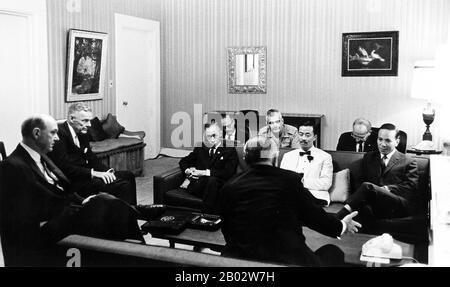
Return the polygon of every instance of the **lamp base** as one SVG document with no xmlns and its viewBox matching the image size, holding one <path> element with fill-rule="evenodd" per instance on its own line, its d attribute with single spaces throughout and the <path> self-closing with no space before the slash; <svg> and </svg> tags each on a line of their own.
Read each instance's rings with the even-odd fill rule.
<svg viewBox="0 0 450 287">
<path fill-rule="evenodd" d="M 424 133 L 422 139 L 422 140 L 427 141 L 432 141 L 432 137 L 431 133 Z"/>
</svg>

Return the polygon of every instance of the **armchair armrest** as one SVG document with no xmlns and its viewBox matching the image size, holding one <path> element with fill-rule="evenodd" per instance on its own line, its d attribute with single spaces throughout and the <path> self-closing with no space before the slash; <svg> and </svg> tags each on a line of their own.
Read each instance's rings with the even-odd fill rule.
<svg viewBox="0 0 450 287">
<path fill-rule="evenodd" d="M 154 204 L 164 204 L 164 194 L 170 190 L 178 188 L 184 180 L 184 176 L 182 172 L 179 167 L 171 169 L 160 174 L 154 176 Z"/>
<path fill-rule="evenodd" d="M 128 137 L 136 137 L 136 136 L 140 139 L 141 139 L 142 141 L 145 136 L 146 135 L 144 131 L 132 131 L 124 130 L 122 134 L 123 135 L 127 136 Z"/>
</svg>

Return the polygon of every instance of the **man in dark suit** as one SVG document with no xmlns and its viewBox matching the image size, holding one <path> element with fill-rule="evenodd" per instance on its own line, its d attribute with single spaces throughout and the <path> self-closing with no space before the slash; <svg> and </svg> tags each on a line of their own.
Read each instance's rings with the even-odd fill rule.
<svg viewBox="0 0 450 287">
<path fill-rule="evenodd" d="M 104 193 L 84 198 L 73 192 L 69 179 L 63 173 L 45 154 L 51 150 L 58 139 L 56 121 L 48 115 L 39 115 L 26 119 L 22 125 L 22 134 L 23 140 L 6 160 L 1 162 L 0 203 L 0 232 L 6 266 L 40 265 L 51 264 L 45 260 L 46 252 L 54 243 L 68 235 L 74 233 L 117 240 L 132 239 L 143 241 L 136 219 L 138 212 L 125 202 L 110 195 Z"/>
<path fill-rule="evenodd" d="M 218 191 L 229 178 L 235 174 L 238 162 L 238 158 L 237 153 L 234 147 L 225 147 L 222 138 L 222 134 L 221 130 L 217 124 L 207 125 L 204 136 L 205 140 L 201 147 L 195 147 L 193 151 L 187 156 L 181 159 L 179 163 L 180 168 L 186 176 L 187 181 L 181 186 L 187 189 L 188 192 L 203 199 L 203 211 L 214 214 L 218 212 L 217 201 L 217 195 Z"/>
<path fill-rule="evenodd" d="M 358 231 L 360 224 L 352 220 L 357 212 L 348 215 L 341 221 L 326 213 L 320 206 L 315 204 L 314 197 L 308 190 L 304 188 L 297 173 L 275 167 L 278 151 L 277 142 L 262 135 L 249 140 L 244 147 L 245 160 L 251 166 L 248 170 L 228 181 L 220 191 L 221 216 L 223 220 L 222 229 L 226 243 L 225 248 L 221 255 L 251 259 L 262 260 L 293 265 L 313 266 L 342 265 L 344 261 L 344 253 L 334 245 L 326 245 L 313 252 L 305 243 L 305 238 L 302 232 L 302 224 L 331 237 L 338 237 L 347 231 L 353 233 Z"/>
<path fill-rule="evenodd" d="M 377 151 L 377 134 L 372 134 L 371 129 L 371 123 L 367 119 L 361 118 L 357 118 L 353 124 L 353 128 L 352 132 L 348 132 L 341 134 L 337 145 L 336 150 L 341 151 L 351 151 L 362 152 Z"/>
<path fill-rule="evenodd" d="M 49 156 L 55 163 L 68 177 L 73 182 L 74 187 L 80 195 L 87 196 L 98 193 L 99 191 L 111 194 L 131 204 L 136 204 L 136 185 L 135 178 L 132 172 L 128 171 L 115 171 L 101 163 L 101 162 L 92 151 L 89 142 L 88 128 L 92 117 L 91 109 L 83 103 L 76 103 L 69 106 L 67 121 L 58 125 L 58 135 L 60 140 L 55 145 L 53 151 L 49 153 Z"/>
<path fill-rule="evenodd" d="M 345 205 L 337 214 L 338 218 L 342 218 L 351 212 L 357 210 L 361 211 L 362 220 L 369 224 L 371 219 L 396 218 L 410 215 L 414 208 L 415 197 L 417 193 L 419 175 L 417 163 L 413 158 L 396 150 L 399 140 L 399 133 L 397 128 L 392 124 L 388 123 L 381 126 L 378 133 L 378 151 L 366 153 L 363 158 L 361 167 L 362 173 L 360 180 L 360 187 L 347 200 Z"/>
<path fill-rule="evenodd" d="M 249 127 L 245 125 L 245 121 L 241 122 L 236 120 L 234 116 L 230 114 L 226 114 L 222 116 L 221 124 L 222 124 L 224 130 L 224 134 L 223 138 L 227 141 L 235 141 L 234 146 L 243 146 L 250 136 L 250 132 Z"/>
</svg>

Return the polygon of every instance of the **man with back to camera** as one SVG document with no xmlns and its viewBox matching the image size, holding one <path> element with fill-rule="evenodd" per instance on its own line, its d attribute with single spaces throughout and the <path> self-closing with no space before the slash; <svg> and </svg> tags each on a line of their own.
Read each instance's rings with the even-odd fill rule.
<svg viewBox="0 0 450 287">
<path fill-rule="evenodd" d="M 346 232 L 356 233 L 362 225 L 352 220 L 357 213 L 351 213 L 340 221 L 332 215 L 328 214 L 319 206 L 314 203 L 314 198 L 308 190 L 303 187 L 297 173 L 275 167 L 278 154 L 277 142 L 261 135 L 250 139 L 244 147 L 245 160 L 249 165 L 249 169 L 229 180 L 219 192 L 220 196 L 221 216 L 223 220 L 222 230 L 226 243 L 222 255 L 227 256 L 268 261 L 292 265 L 315 266 L 335 266 L 344 264 L 344 253 L 334 245 L 326 245 L 313 252 L 305 243 L 305 238 L 302 232 L 302 224 L 330 237 L 337 237 Z"/>
<path fill-rule="evenodd" d="M 367 119 L 361 118 L 357 118 L 353 123 L 353 128 L 352 132 L 348 132 L 341 134 L 337 145 L 336 150 L 341 151 L 347 151 L 366 152 L 373 151 L 377 150 L 377 135 L 372 133 L 371 129 L 372 129 L 371 123 Z"/>
<path fill-rule="evenodd" d="M 181 187 L 186 189 L 190 193 L 203 199 L 203 212 L 216 214 L 218 212 L 217 199 L 218 190 L 222 187 L 225 182 L 235 174 L 238 162 L 238 158 L 237 153 L 234 147 L 230 147 L 224 146 L 222 139 L 222 132 L 220 128 L 217 124 L 206 125 L 204 134 L 205 140 L 201 147 L 195 147 L 193 151 L 187 156 L 181 159 L 179 163 L 180 168 L 186 176 L 186 178 Z"/>
<path fill-rule="evenodd" d="M 49 153 L 49 157 L 54 161 L 69 178 L 73 183 L 79 194 L 83 196 L 87 196 L 98 193 L 99 191 L 108 193 L 122 199 L 131 204 L 136 204 L 137 200 L 136 195 L 136 186 L 135 177 L 133 173 L 129 171 L 116 171 L 104 165 L 96 156 L 92 151 L 89 142 L 88 128 L 91 126 L 92 113 L 91 108 L 84 103 L 79 102 L 69 106 L 67 119 L 65 122 L 58 125 L 58 135 L 60 140 L 55 145 L 53 151 Z"/>
<path fill-rule="evenodd" d="M 137 223 L 137 218 L 141 216 L 138 210 L 112 195 L 101 193 L 84 198 L 75 193 L 71 182 L 57 166 L 45 155 L 52 150 L 58 138 L 56 121 L 50 116 L 46 115 L 39 115 L 28 118 L 23 122 L 21 130 L 23 140 L 6 160 L 1 162 L 0 203 L 0 223 L 1 238 L 6 266 L 23 266 L 52 264 L 46 258 L 47 251 L 59 240 L 70 234 L 78 234 L 116 240 L 133 239 L 144 242 Z"/>
<path fill-rule="evenodd" d="M 280 111 L 275 109 L 271 109 L 267 111 L 266 118 L 266 123 L 267 125 L 261 128 L 258 134 L 270 138 L 274 139 L 277 144 L 279 148 L 300 148 L 300 141 L 297 128 L 290 125 L 284 124 L 284 122 Z"/>
<path fill-rule="evenodd" d="M 361 218 L 369 223 L 371 219 L 396 218 L 410 215 L 414 208 L 414 201 L 417 191 L 419 177 L 417 163 L 413 158 L 396 150 L 396 147 L 399 143 L 399 131 L 394 124 L 386 123 L 381 126 L 379 130 L 377 142 L 378 146 L 378 151 L 369 152 L 364 155 L 361 166 L 362 175 L 359 181 L 359 188 L 346 201 L 344 206 L 337 214 L 338 218 L 343 218 L 348 214 L 356 210 L 361 210 Z"/>
<path fill-rule="evenodd" d="M 332 184 L 333 174 L 333 167 L 331 155 L 313 145 L 314 142 L 317 138 L 317 127 L 310 121 L 306 121 L 299 126 L 300 148 L 294 150 L 286 153 L 284 155 L 280 165 L 281 168 L 297 172 L 304 187 L 310 191 L 316 199 L 316 203 L 323 205 L 328 205 L 330 202 L 330 196 L 328 191 Z"/>
</svg>

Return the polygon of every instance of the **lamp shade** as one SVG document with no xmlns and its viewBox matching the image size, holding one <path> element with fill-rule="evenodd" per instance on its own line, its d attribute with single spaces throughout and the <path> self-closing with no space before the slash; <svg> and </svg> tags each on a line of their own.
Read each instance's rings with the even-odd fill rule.
<svg viewBox="0 0 450 287">
<path fill-rule="evenodd" d="M 425 99 L 431 102 L 435 100 L 438 94 L 439 84 L 437 80 L 437 76 L 436 69 L 434 61 L 417 61 L 414 66 L 413 75 L 411 94 L 411 98 L 421 99 Z"/>
</svg>

